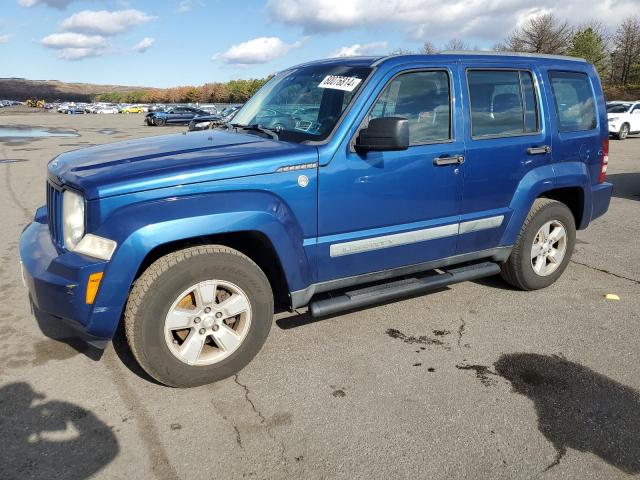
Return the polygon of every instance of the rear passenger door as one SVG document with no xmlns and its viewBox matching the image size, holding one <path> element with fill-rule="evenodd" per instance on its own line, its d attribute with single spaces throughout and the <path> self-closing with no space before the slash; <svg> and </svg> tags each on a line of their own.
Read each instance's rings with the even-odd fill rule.
<svg viewBox="0 0 640 480">
<path fill-rule="evenodd" d="M 464 166 L 464 181 L 460 228 L 457 249 L 458 254 L 489 250 L 497 247 L 512 213 L 511 202 L 519 183 L 526 174 L 537 167 L 550 163 L 550 138 L 542 120 L 545 110 L 540 91 L 541 78 L 531 66 L 526 64 L 504 65 L 496 64 L 479 66 L 462 63 L 460 67 L 460 75 L 463 80 L 465 93 L 464 108 L 466 159 Z"/>
</svg>

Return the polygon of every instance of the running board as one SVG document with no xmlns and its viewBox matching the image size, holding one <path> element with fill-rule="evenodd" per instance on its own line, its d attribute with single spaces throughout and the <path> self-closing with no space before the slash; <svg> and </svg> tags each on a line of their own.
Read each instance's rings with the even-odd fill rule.
<svg viewBox="0 0 640 480">
<path fill-rule="evenodd" d="M 313 317 L 325 316 L 341 311 L 354 309 L 384 302 L 441 288 L 453 284 L 498 274 L 501 269 L 499 264 L 492 262 L 482 262 L 474 264 L 449 269 L 439 274 L 421 278 L 414 278 L 398 280 L 387 283 L 350 291 L 336 297 L 312 301 L 309 305 L 309 311 Z"/>
</svg>

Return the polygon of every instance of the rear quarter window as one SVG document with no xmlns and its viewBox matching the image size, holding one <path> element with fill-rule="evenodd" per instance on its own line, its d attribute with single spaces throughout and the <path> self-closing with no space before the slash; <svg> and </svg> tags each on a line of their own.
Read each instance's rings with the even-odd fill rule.
<svg viewBox="0 0 640 480">
<path fill-rule="evenodd" d="M 551 71 L 549 74 L 558 120 L 559 132 L 566 132 L 582 131 L 594 129 L 597 125 L 595 105 L 595 100 L 588 75 L 584 73 L 574 72 L 565 72 Z"/>
</svg>

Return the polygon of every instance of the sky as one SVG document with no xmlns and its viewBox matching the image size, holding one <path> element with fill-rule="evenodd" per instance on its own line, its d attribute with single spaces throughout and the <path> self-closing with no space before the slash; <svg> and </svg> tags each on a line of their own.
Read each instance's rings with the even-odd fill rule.
<svg viewBox="0 0 640 480">
<path fill-rule="evenodd" d="M 463 39 L 470 45 L 489 49 L 512 29 L 536 15 L 551 13 L 577 24 L 595 19 L 612 30 L 624 16 L 640 13 L 640 0 L 471 0 L 68 0 L 0 0 L 0 77 L 21 77 L 33 79 L 156 87 L 191 85 L 242 78 L 261 78 L 298 63 L 331 56 L 385 54 L 397 49 L 418 50 L 426 40 L 438 46 L 453 38 Z"/>
</svg>

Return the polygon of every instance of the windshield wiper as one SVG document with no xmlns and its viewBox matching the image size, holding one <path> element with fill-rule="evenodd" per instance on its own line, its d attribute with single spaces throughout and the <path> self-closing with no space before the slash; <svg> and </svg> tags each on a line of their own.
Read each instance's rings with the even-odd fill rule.
<svg viewBox="0 0 640 480">
<path fill-rule="evenodd" d="M 224 126 L 229 126 L 233 128 L 251 131 L 256 131 L 264 134 L 274 140 L 279 140 L 278 134 L 274 131 L 257 124 L 243 125 L 241 124 L 229 123 Z"/>
</svg>

